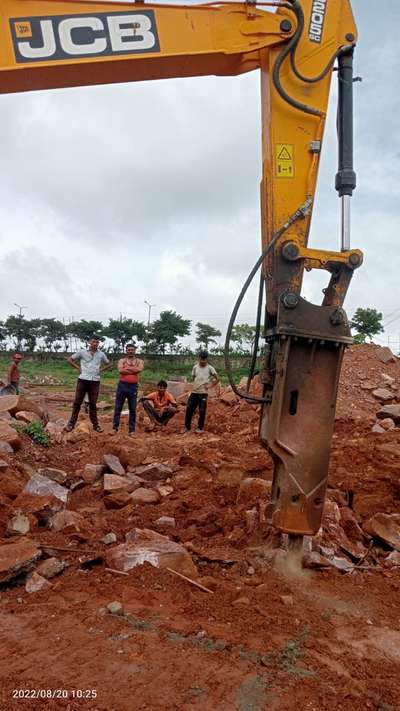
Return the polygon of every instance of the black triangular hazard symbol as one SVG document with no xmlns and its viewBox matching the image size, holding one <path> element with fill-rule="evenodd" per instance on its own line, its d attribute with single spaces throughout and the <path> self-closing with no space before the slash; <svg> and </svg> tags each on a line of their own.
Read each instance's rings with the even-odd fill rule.
<svg viewBox="0 0 400 711">
<path fill-rule="evenodd" d="M 292 157 L 286 147 L 283 147 L 280 152 L 278 156 L 278 160 L 292 160 Z"/>
</svg>

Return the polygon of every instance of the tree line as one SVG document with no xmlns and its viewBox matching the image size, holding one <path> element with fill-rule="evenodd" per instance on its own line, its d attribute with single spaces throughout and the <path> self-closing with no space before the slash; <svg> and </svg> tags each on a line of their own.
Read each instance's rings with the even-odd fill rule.
<svg viewBox="0 0 400 711">
<path fill-rule="evenodd" d="M 159 318 L 147 325 L 143 322 L 121 316 L 117 319 L 109 319 L 108 325 L 96 320 L 81 319 L 66 324 L 62 321 L 55 318 L 39 318 L 27 319 L 23 314 L 10 316 L 0 324 L 0 348 L 4 350 L 9 349 L 30 352 L 71 352 L 86 344 L 94 333 L 104 342 L 103 347 L 106 351 L 118 353 L 123 351 L 127 343 L 133 340 L 140 343 L 144 352 L 158 354 L 191 354 L 191 349 L 181 343 L 180 339 L 191 335 L 192 322 L 174 311 L 166 310 L 161 312 Z M 195 338 L 198 348 L 203 348 L 217 354 L 224 352 L 218 340 L 222 336 L 221 331 L 209 324 L 199 322 L 195 323 Z M 234 327 L 232 338 L 234 349 L 241 353 L 250 353 L 254 341 L 255 327 L 245 324 L 240 324 Z"/>
<path fill-rule="evenodd" d="M 55 318 L 42 318 L 26 319 L 23 314 L 9 316 L 4 322 L 0 322 L 0 348 L 31 352 L 70 352 L 86 344 L 94 333 L 104 342 L 104 349 L 110 352 L 120 353 L 130 341 L 134 340 L 140 343 L 144 352 L 158 354 L 192 354 L 191 349 L 179 340 L 192 334 L 192 322 L 174 311 L 166 310 L 161 312 L 159 318 L 147 325 L 143 322 L 121 316 L 117 319 L 110 319 L 107 325 L 100 321 L 80 319 L 67 324 Z M 358 308 L 349 324 L 356 331 L 355 340 L 360 343 L 383 331 L 382 314 L 373 309 Z M 195 338 L 198 348 L 204 348 L 216 354 L 222 353 L 223 349 L 218 340 L 221 336 L 221 331 L 209 324 L 198 322 L 195 325 Z M 236 325 L 232 332 L 232 343 L 234 351 L 244 354 L 252 352 L 256 327 L 245 323 Z"/>
</svg>

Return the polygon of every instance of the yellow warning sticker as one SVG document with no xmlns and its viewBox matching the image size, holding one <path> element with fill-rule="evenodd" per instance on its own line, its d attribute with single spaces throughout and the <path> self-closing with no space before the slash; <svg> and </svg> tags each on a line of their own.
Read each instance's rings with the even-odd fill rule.
<svg viewBox="0 0 400 711">
<path fill-rule="evenodd" d="M 32 30 L 31 23 L 28 21 L 19 21 L 15 23 L 15 30 L 16 36 L 17 38 L 21 38 L 32 37 Z"/>
<path fill-rule="evenodd" d="M 277 178 L 293 178 L 295 174 L 294 151 L 294 144 L 275 144 L 275 173 Z"/>
</svg>

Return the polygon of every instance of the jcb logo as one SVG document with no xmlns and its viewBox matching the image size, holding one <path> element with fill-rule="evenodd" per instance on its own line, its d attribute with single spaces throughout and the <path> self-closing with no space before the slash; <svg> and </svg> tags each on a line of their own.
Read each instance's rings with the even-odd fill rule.
<svg viewBox="0 0 400 711">
<path fill-rule="evenodd" d="M 96 56 L 156 52 L 160 50 L 154 11 L 142 9 L 140 13 L 119 13 L 88 15 L 34 17 L 26 18 L 15 18 L 10 21 L 16 60 L 18 62 L 53 61 Z"/>
</svg>

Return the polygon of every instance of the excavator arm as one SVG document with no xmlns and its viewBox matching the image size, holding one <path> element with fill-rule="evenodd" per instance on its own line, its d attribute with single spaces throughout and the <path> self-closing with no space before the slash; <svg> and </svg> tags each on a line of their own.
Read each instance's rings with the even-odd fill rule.
<svg viewBox="0 0 400 711">
<path fill-rule="evenodd" d="M 357 34 L 349 0 L 289 0 L 258 3 L 218 2 L 184 6 L 138 2 L 101 2 L 73 0 L 2 0 L 0 10 L 0 93 L 204 75 L 232 76 L 259 69 L 261 77 L 262 127 L 262 283 L 266 290 L 264 367 L 260 437 L 275 461 L 270 518 L 276 527 L 295 536 L 316 533 L 321 522 L 340 369 L 344 350 L 352 340 L 343 303 L 354 269 L 362 263 L 361 251 L 349 249 L 349 202 L 355 183 L 352 154 L 352 60 Z M 339 168 L 335 183 L 342 201 L 342 250 L 335 252 L 307 248 L 330 89 L 335 62 L 338 66 L 339 90 L 338 124 L 339 144 Z M 321 305 L 313 305 L 300 296 L 304 269 L 324 269 L 330 274 Z"/>
</svg>

